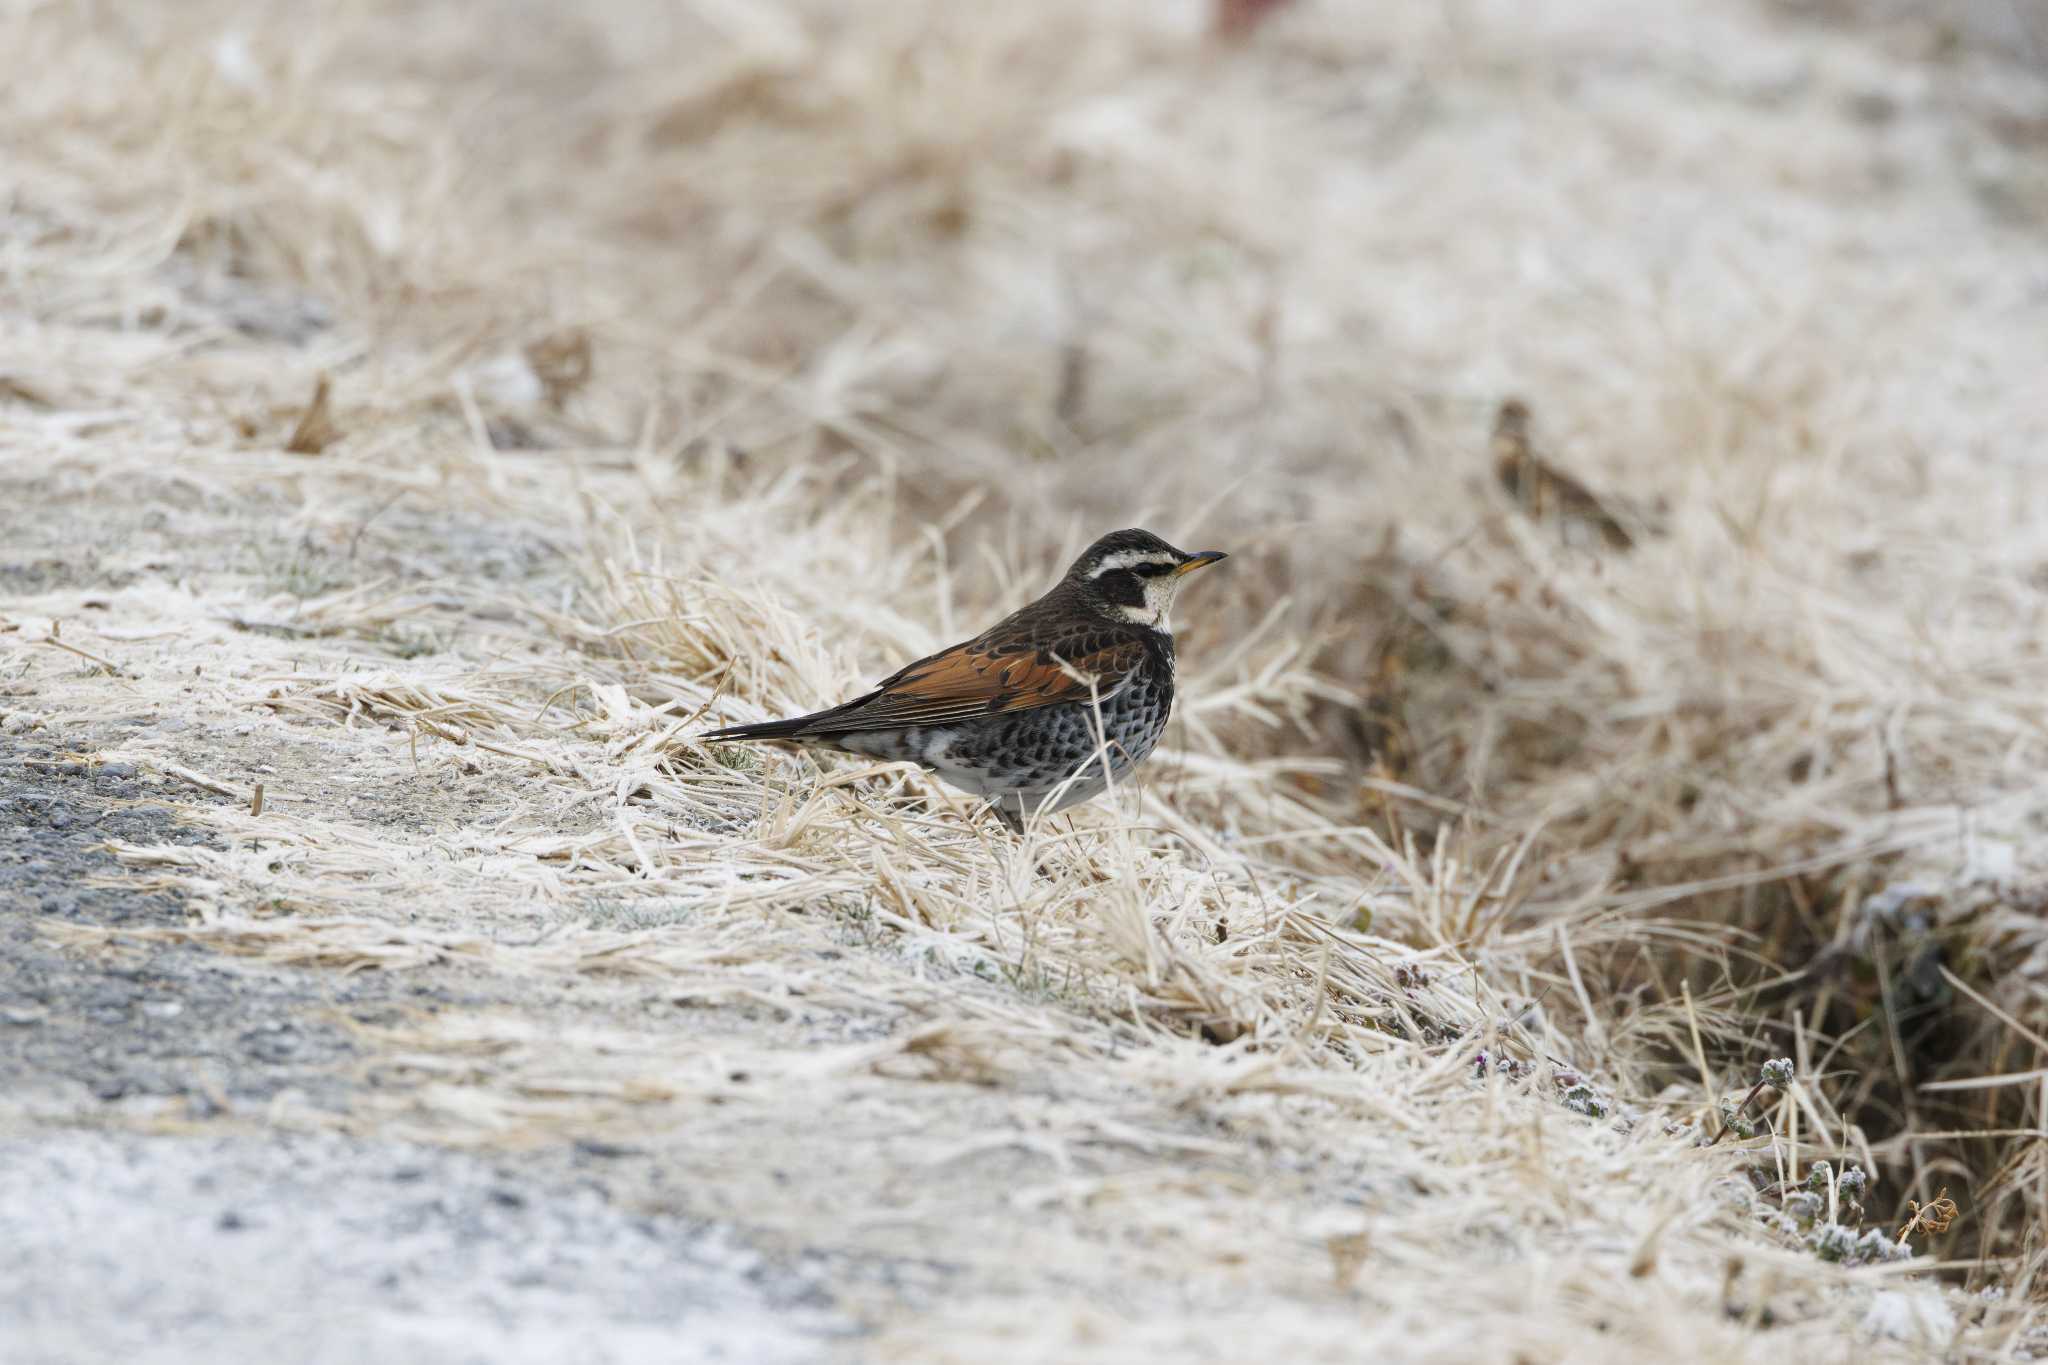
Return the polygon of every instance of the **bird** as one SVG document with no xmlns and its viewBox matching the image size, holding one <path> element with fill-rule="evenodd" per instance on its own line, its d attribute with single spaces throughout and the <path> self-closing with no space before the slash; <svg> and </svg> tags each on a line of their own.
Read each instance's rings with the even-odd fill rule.
<svg viewBox="0 0 2048 1365">
<path fill-rule="evenodd" d="M 1223 551 L 1183 552 L 1148 531 L 1133 528 L 1107 534 L 1090 545 L 1049 592 L 969 640 L 905 665 L 864 695 L 813 714 L 721 728 L 701 736 L 705 742 L 776 741 L 836 749 L 882 760 L 913 762 L 985 802 L 1014 833 L 1022 834 L 1026 820 L 1089 801 L 1129 773 L 1151 753 L 1166 726 L 1174 697 L 1175 646 L 1168 614 L 1187 575 L 1227 557 Z"/>
<path fill-rule="evenodd" d="M 1498 407 L 1492 440 L 1497 479 L 1516 505 L 1534 521 L 1553 517 L 1562 524 L 1588 527 L 1614 551 L 1632 550 L 1636 540 L 1600 497 L 1583 483 L 1536 452 L 1530 441 L 1531 412 L 1525 401 L 1510 397 Z"/>
</svg>

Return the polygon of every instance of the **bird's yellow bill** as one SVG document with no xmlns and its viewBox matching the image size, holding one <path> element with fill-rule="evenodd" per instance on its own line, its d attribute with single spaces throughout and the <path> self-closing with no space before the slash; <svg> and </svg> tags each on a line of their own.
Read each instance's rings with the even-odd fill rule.
<svg viewBox="0 0 2048 1365">
<path fill-rule="evenodd" d="M 1193 571 L 1226 558 L 1226 553 L 1219 551 L 1203 551 L 1192 555 L 1178 566 L 1174 572 L 1176 577 L 1188 574 Z"/>
</svg>

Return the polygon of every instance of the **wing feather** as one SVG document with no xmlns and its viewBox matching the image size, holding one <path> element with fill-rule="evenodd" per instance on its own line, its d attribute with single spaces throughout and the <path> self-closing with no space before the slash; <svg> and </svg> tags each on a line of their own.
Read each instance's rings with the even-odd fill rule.
<svg viewBox="0 0 2048 1365">
<path fill-rule="evenodd" d="M 818 716 L 810 733 L 824 735 L 873 729 L 941 725 L 991 715 L 1106 698 L 1117 692 L 1144 658 L 1145 642 L 1130 635 L 1099 630 L 1064 641 L 1032 646 L 984 636 L 910 664 L 883 682 L 876 692 Z"/>
</svg>

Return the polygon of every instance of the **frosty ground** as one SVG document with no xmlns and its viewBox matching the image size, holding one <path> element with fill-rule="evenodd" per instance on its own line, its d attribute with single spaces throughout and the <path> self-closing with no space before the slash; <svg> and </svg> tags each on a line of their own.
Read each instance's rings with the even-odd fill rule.
<svg viewBox="0 0 2048 1365">
<path fill-rule="evenodd" d="M 2042 1096 L 2048 543 L 2038 462 L 2048 431 L 2048 103 L 2035 7 L 1862 4 L 1279 6 L 1242 33 L 1213 33 L 1211 7 L 500 4 L 0 10 L 0 1354 L 13 1359 L 774 1360 L 2010 1360 L 2037 1346 Z M 1018 842 L 904 768 L 698 745 L 705 727 L 821 706 L 1029 599 L 1096 533 L 1130 524 L 1233 552 L 1181 604 L 1178 719 L 1140 784 Z M 1529 402 L 1543 452 L 1608 498 L 1634 546 L 1600 545 L 1502 494 L 1487 429 L 1508 396 Z M 1816 1254 L 1847 1207 L 1797 1195 L 1820 1161 L 1875 1176 L 1859 1238 L 1951 1193 L 1953 1228 L 1912 1233 L 1913 1261 L 1842 1265 Z M 1759 1128 L 1706 1147 L 1765 1059 L 1783 1054 L 1799 1080 L 1760 1097 Z"/>
</svg>

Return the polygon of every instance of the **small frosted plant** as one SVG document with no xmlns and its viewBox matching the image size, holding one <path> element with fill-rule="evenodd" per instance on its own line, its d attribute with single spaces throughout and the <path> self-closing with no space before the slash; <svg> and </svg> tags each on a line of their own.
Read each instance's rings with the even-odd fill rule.
<svg viewBox="0 0 2048 1365">
<path fill-rule="evenodd" d="M 1740 1137 L 1747 1138 L 1755 1135 L 1755 1127 L 1745 1116 L 1751 1104 L 1765 1087 L 1783 1092 L 1790 1087 L 1797 1074 L 1791 1058 L 1781 1058 L 1767 1061 L 1761 1066 L 1757 1080 L 1738 1106 L 1731 1110 L 1724 1104 L 1719 1108 L 1724 1121 L 1720 1131 L 1709 1145 L 1717 1143 L 1733 1129 Z"/>
<path fill-rule="evenodd" d="M 1787 1195 L 1783 1202 L 1783 1211 L 1803 1229 L 1819 1221 L 1825 1207 L 1824 1199 L 1811 1191 L 1801 1190 Z"/>
<path fill-rule="evenodd" d="M 1590 1118 L 1602 1118 L 1608 1115 L 1608 1105 L 1590 1085 L 1581 1083 L 1567 1088 L 1562 1097 L 1562 1102 L 1568 1109 Z"/>
<path fill-rule="evenodd" d="M 1849 1263 L 1857 1252 L 1858 1239 L 1855 1233 L 1837 1224 L 1828 1223 L 1817 1226 L 1808 1236 L 1808 1244 L 1820 1260 L 1833 1263 Z"/>
<path fill-rule="evenodd" d="M 1883 1264 L 1911 1259 L 1913 1253 L 1910 1247 L 1894 1241 L 1880 1229 L 1872 1228 L 1859 1235 L 1838 1224 L 1827 1224 L 1814 1229 L 1806 1241 L 1819 1259 L 1848 1266 Z"/>
</svg>

